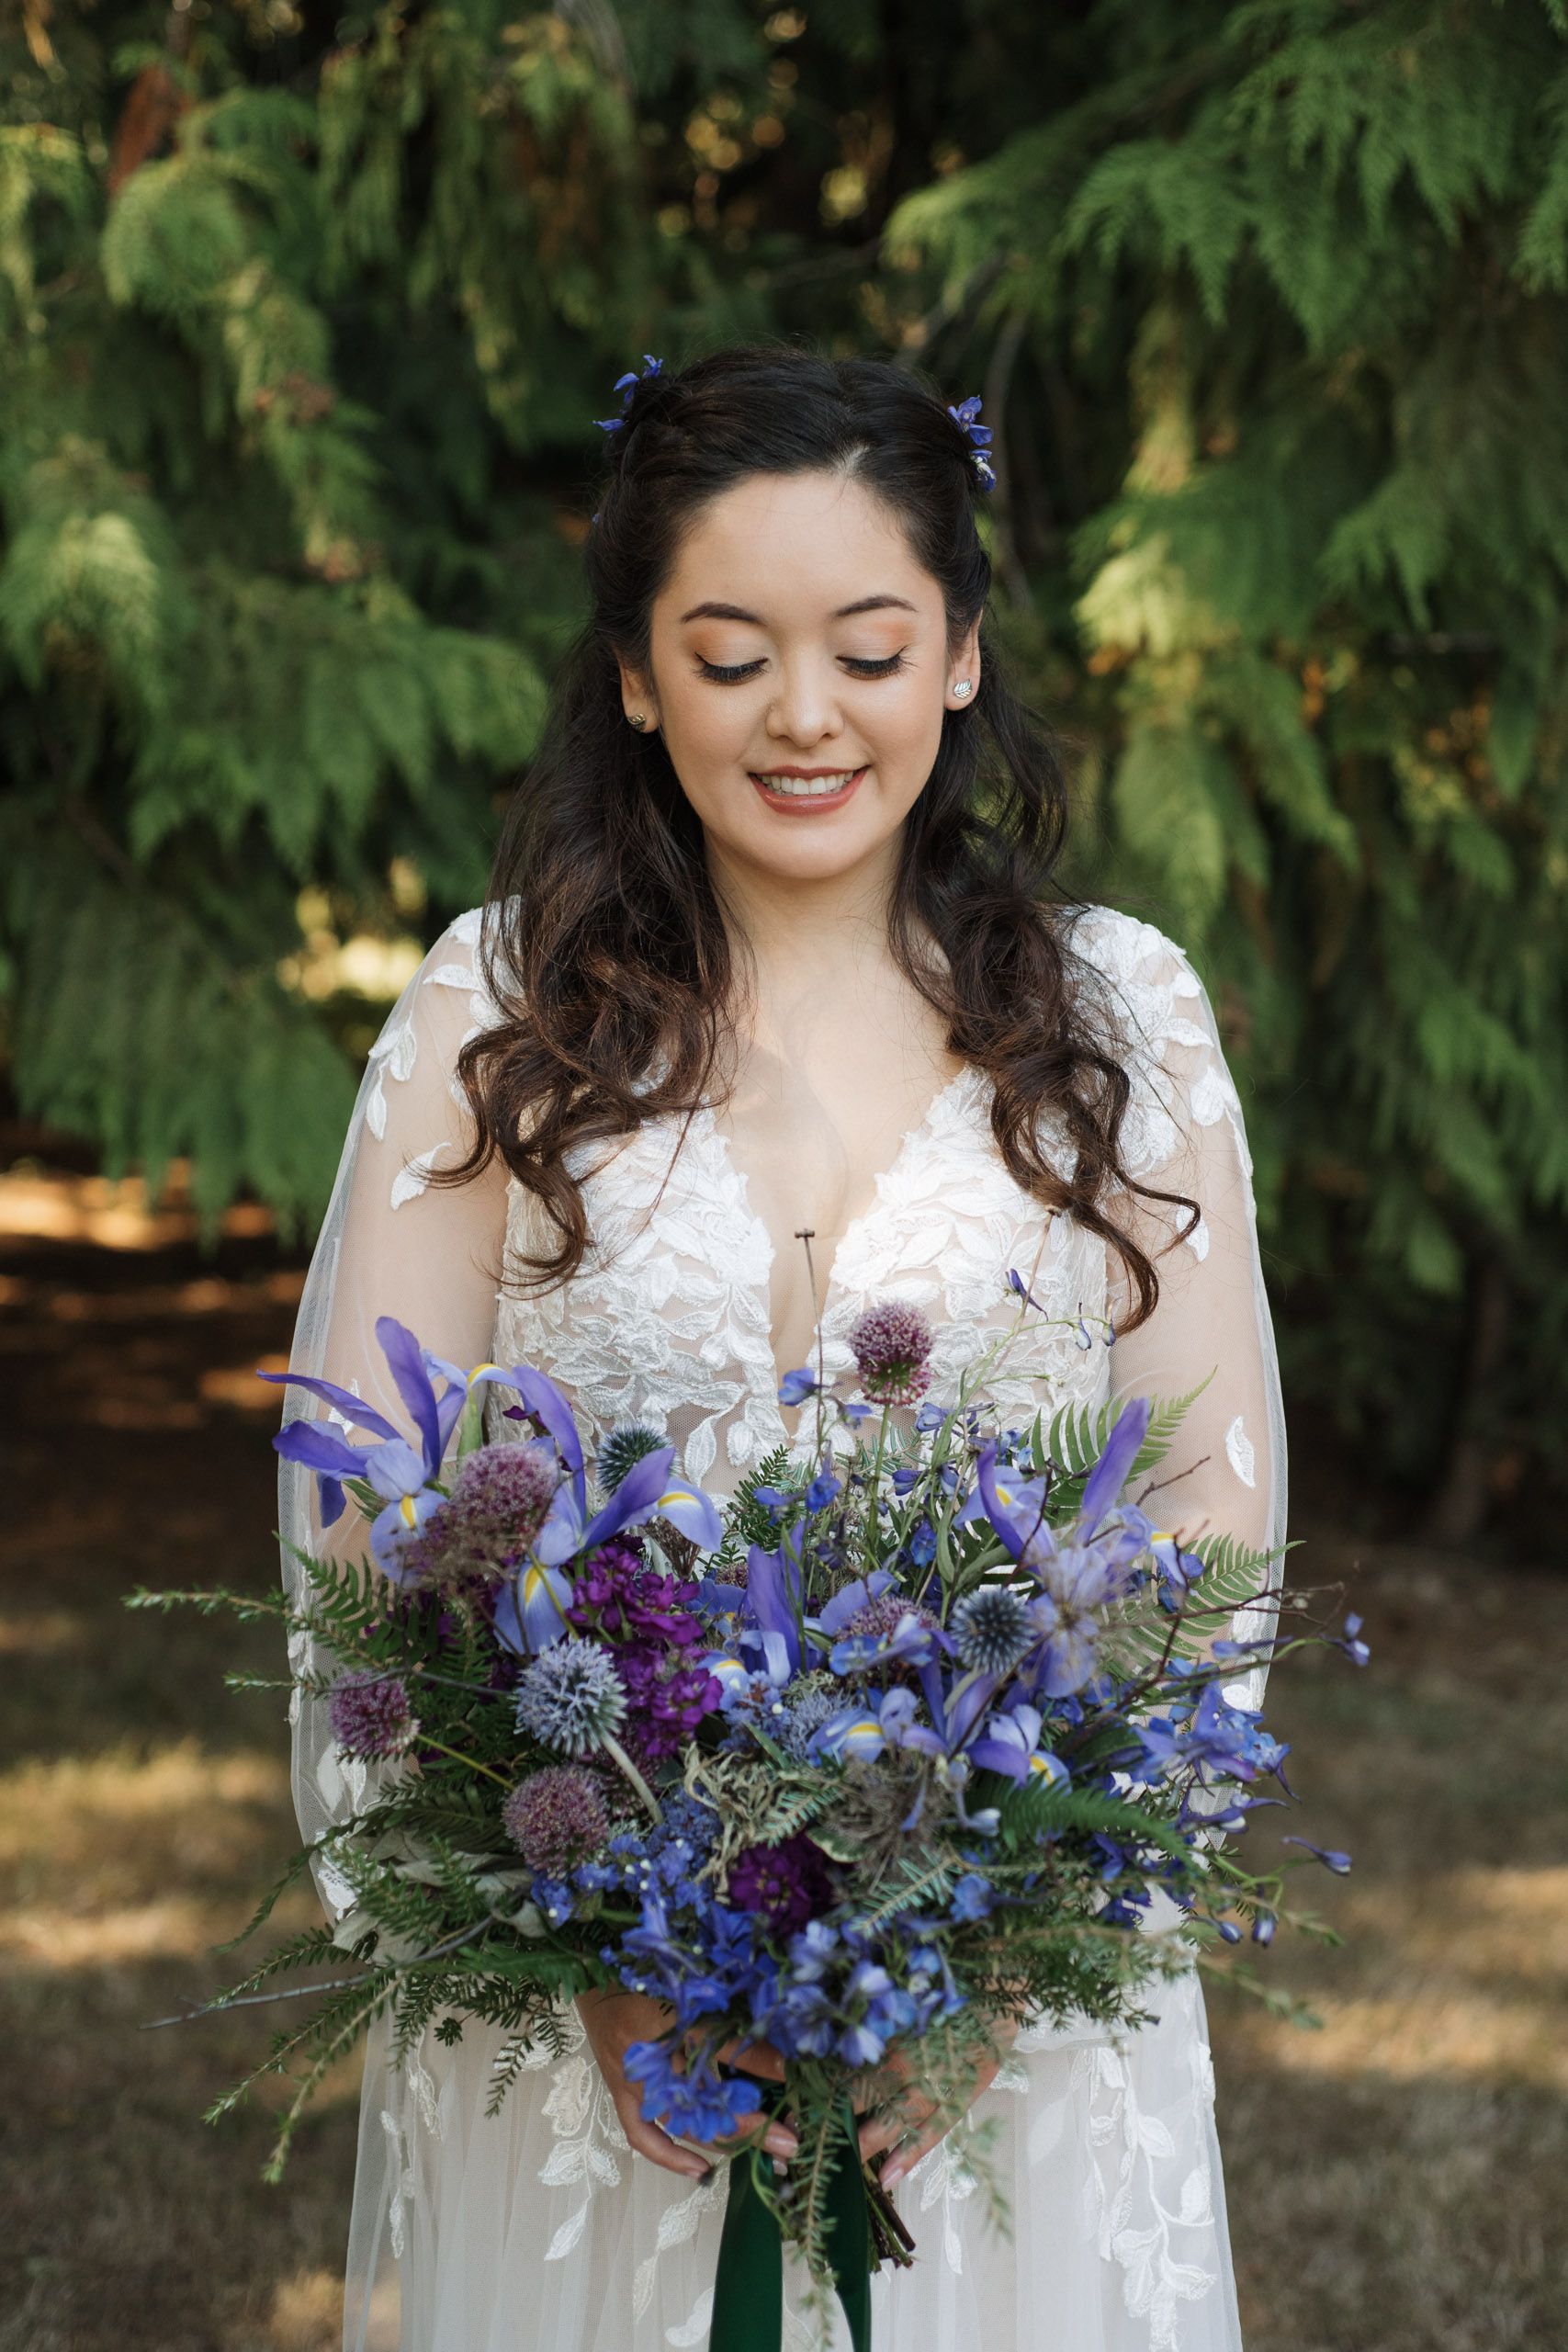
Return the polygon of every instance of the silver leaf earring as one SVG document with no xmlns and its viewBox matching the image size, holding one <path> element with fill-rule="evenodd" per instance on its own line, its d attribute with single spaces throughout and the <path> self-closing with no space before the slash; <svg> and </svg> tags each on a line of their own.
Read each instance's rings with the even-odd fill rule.
<svg viewBox="0 0 1568 2352">
<path fill-rule="evenodd" d="M 953 692 L 956 698 L 967 698 L 972 691 L 972 682 L 964 679 L 954 683 Z"/>
</svg>

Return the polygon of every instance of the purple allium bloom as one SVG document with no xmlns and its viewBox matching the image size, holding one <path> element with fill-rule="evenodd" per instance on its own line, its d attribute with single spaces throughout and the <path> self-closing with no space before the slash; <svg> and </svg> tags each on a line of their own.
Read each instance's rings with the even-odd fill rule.
<svg viewBox="0 0 1568 2352">
<path fill-rule="evenodd" d="M 626 1717 L 626 1695 L 610 1652 L 594 1643 L 570 1635 L 539 1653 L 525 1670 L 518 1684 L 515 1705 L 517 1725 L 545 1746 L 573 1757 L 587 1755 L 618 1731 Z"/>
<path fill-rule="evenodd" d="M 897 1301 L 885 1301 L 864 1312 L 852 1328 L 847 1340 L 857 1364 L 864 1395 L 871 1402 L 883 1405 L 916 1404 L 931 1383 L 930 1358 L 933 1341 L 930 1323 L 919 1309 Z"/>
<path fill-rule="evenodd" d="M 940 1632 L 940 1620 L 931 1611 L 893 1589 L 864 1601 L 844 1623 L 833 1654 L 837 1664 L 839 1645 L 847 1642 L 882 1643 L 890 1641 L 905 1620 L 912 1617 L 919 1627 L 929 1633 Z M 893 1655 L 875 1660 L 876 1679 L 887 1684 L 918 1685 L 916 1660 Z M 847 1656 L 840 1670 L 852 1671 Z"/>
<path fill-rule="evenodd" d="M 403 1753 L 418 1730 L 404 1680 L 396 1675 L 356 1669 L 341 1677 L 329 1695 L 329 1718 L 333 1737 L 344 1753 L 359 1758 L 386 1758 Z"/>
<path fill-rule="evenodd" d="M 806 1835 L 797 1834 L 777 1845 L 747 1847 L 738 1856 L 728 1872 L 730 1902 L 742 1910 L 761 1915 L 775 1934 L 792 1934 L 802 1928 L 816 1914 L 827 1908 L 832 1898 L 832 1883 L 823 1854 Z"/>
<path fill-rule="evenodd" d="M 609 1817 L 603 1792 L 592 1773 L 578 1766 L 551 1767 L 531 1774 L 512 1790 L 502 1809 L 506 1833 L 527 1862 L 536 1870 L 558 1873 L 603 1843 L 608 1832 Z"/>
<path fill-rule="evenodd" d="M 425 1582 L 439 1583 L 473 1571 L 491 1578 L 504 1574 L 526 1552 L 539 1531 L 561 1476 L 553 1448 L 546 1444 L 502 1442 L 476 1449 L 460 1464 L 451 1493 L 404 1548 L 405 1567 Z"/>
</svg>

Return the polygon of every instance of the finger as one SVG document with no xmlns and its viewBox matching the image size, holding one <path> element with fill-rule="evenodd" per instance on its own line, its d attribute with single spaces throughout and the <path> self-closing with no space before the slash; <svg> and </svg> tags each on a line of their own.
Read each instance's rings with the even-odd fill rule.
<svg viewBox="0 0 1568 2352">
<path fill-rule="evenodd" d="M 786 2162 L 798 2154 L 798 2139 L 794 2131 L 781 2119 L 761 2119 L 750 2129 L 732 2134 L 712 2143 L 719 2152 L 730 2152 L 755 2144 L 759 2140 L 766 2154 L 782 2162 Z"/>
<path fill-rule="evenodd" d="M 934 2148 L 946 2137 L 948 2127 L 932 2122 L 897 2151 L 880 2168 L 877 2177 L 882 2188 L 890 2188 L 905 2177 Z"/>
<path fill-rule="evenodd" d="M 912 2093 L 879 2110 L 862 2124 L 858 2133 L 859 2149 L 863 2161 L 894 2145 L 911 2131 L 923 2125 L 934 2111 L 932 2103 L 919 2095 Z"/>
<path fill-rule="evenodd" d="M 622 2127 L 632 2148 L 660 2166 L 694 2179 L 706 2179 L 712 2169 L 711 2164 L 690 2148 L 677 2144 L 662 2129 L 643 2118 L 637 2106 L 623 2107 L 619 2101 L 615 2102 Z"/>
<path fill-rule="evenodd" d="M 769 2081 L 781 2082 L 784 2079 L 784 2063 L 780 2053 L 773 2045 L 764 2041 L 744 2043 L 737 2040 L 723 2046 L 717 2054 L 719 2061 L 745 2073 Z"/>
</svg>

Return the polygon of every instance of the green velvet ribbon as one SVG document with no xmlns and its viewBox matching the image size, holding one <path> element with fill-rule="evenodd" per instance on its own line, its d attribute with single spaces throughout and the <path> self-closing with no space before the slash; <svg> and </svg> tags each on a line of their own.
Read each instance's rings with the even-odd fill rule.
<svg viewBox="0 0 1568 2352">
<path fill-rule="evenodd" d="M 709 2352 L 782 2352 L 783 2308 L 783 2242 L 777 2220 L 758 2192 L 750 2153 L 730 2160 L 728 2195 L 716 2277 Z M 859 2155 L 856 2120 L 847 2099 L 842 2108 L 831 2155 L 825 2211 L 826 2248 L 837 2292 L 850 2329 L 854 2352 L 871 2352 L 871 2243 L 864 2179 Z"/>
</svg>

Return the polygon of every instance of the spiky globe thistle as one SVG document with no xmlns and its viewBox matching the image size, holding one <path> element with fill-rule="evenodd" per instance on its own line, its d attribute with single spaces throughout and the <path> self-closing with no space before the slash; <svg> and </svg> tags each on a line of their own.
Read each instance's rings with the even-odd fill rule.
<svg viewBox="0 0 1568 2352">
<path fill-rule="evenodd" d="M 329 1720 L 334 1740 L 346 1756 L 364 1759 L 390 1758 L 405 1752 L 419 1727 L 411 1706 L 407 1686 L 400 1676 L 355 1669 L 342 1676 L 330 1691 L 328 1705 Z"/>
<path fill-rule="evenodd" d="M 578 1766 L 549 1767 L 528 1776 L 513 1789 L 502 1806 L 502 1819 L 508 1837 L 532 1868 L 547 1871 L 561 1871 L 604 1843 L 609 1829 L 609 1815 L 602 1789 L 590 1772 Z"/>
<path fill-rule="evenodd" d="M 610 1653 L 593 1642 L 571 1634 L 541 1652 L 524 1671 L 516 1690 L 516 1724 L 545 1746 L 573 1758 L 590 1754 L 618 1731 L 626 1715 L 626 1693 Z"/>
<path fill-rule="evenodd" d="M 848 1343 L 856 1361 L 864 1396 L 874 1405 L 905 1405 L 918 1402 L 930 1384 L 932 1333 L 926 1317 L 917 1308 L 897 1301 L 884 1301 L 863 1313 L 848 1333 Z"/>
<path fill-rule="evenodd" d="M 600 1442 L 595 1465 L 600 1485 L 607 1496 L 616 1490 L 637 1462 L 663 1448 L 670 1441 L 647 1426 L 634 1423 L 622 1423 L 610 1430 Z"/>
<path fill-rule="evenodd" d="M 1005 1586 L 983 1586 L 964 1597 L 953 1611 L 950 1629 L 960 1661 L 969 1669 L 991 1675 L 1003 1676 L 1018 1665 L 1039 1636 L 1026 1602 L 1020 1595 Z"/>
<path fill-rule="evenodd" d="M 473 1574 L 491 1579 L 503 1575 L 527 1550 L 538 1532 L 559 1482 L 560 1471 L 553 1446 L 544 1442 L 501 1442 L 476 1449 L 459 1465 L 450 1496 L 430 1517 L 404 1549 L 404 1568 L 426 1584 L 453 1584 Z"/>
</svg>

